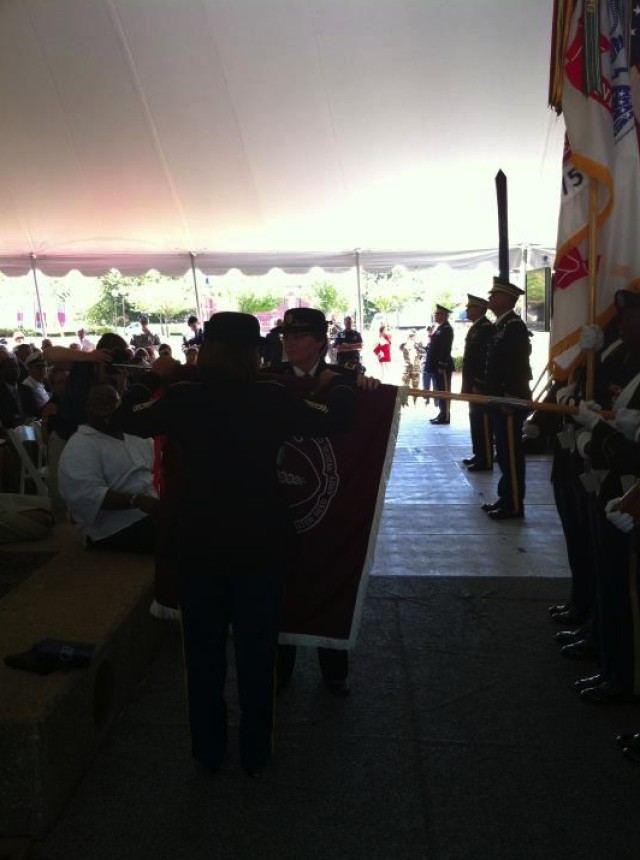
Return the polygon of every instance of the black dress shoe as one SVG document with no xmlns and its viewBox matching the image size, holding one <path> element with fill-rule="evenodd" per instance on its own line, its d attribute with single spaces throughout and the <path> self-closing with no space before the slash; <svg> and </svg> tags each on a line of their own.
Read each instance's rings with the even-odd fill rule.
<svg viewBox="0 0 640 860">
<path fill-rule="evenodd" d="M 571 603 L 564 603 L 562 604 L 555 604 L 549 607 L 549 613 L 551 616 L 566 612 L 571 608 Z"/>
<path fill-rule="evenodd" d="M 616 704 L 635 702 L 638 698 L 627 692 L 622 687 L 612 682 L 606 681 L 593 687 L 583 689 L 580 694 L 581 700 L 588 703 L 599 704 Z"/>
<path fill-rule="evenodd" d="M 598 686 L 606 681 L 605 677 L 598 673 L 598 674 L 588 677 L 578 679 L 574 682 L 574 686 L 577 691 L 580 692 L 584 689 L 592 688 Z"/>
<path fill-rule="evenodd" d="M 580 625 L 586 620 L 584 612 L 579 611 L 575 607 L 571 607 L 563 612 L 558 612 L 551 615 L 552 621 L 565 625 Z"/>
<path fill-rule="evenodd" d="M 557 632 L 554 637 L 556 642 L 561 645 L 571 644 L 584 638 L 582 631 L 578 629 L 579 630 L 566 630 Z"/>
<path fill-rule="evenodd" d="M 489 511 L 488 514 L 491 519 L 497 521 L 501 520 L 520 519 L 524 518 L 524 510 L 516 511 L 511 511 L 503 507 L 497 508 L 499 509 Z"/>
<path fill-rule="evenodd" d="M 477 459 L 474 454 L 472 457 L 463 459 L 462 462 L 465 466 L 469 466 L 476 463 Z"/>
<path fill-rule="evenodd" d="M 503 500 L 499 499 L 493 502 L 483 504 L 481 507 L 482 510 L 488 513 L 492 511 L 495 511 L 503 507 Z"/>
<path fill-rule="evenodd" d="M 587 639 L 581 639 L 572 643 L 565 645 L 561 650 L 561 654 L 568 659 L 577 660 L 594 660 L 597 656 L 597 650 L 593 642 Z"/>
<path fill-rule="evenodd" d="M 616 743 L 623 748 L 631 746 L 632 744 L 636 745 L 640 745 L 640 733 L 636 732 L 634 733 L 627 733 L 621 734 L 616 737 Z"/>
<path fill-rule="evenodd" d="M 350 688 L 347 680 L 332 681 L 324 679 L 325 686 L 334 697 L 343 698 L 350 694 Z"/>
<path fill-rule="evenodd" d="M 439 416 L 438 417 L 431 419 L 430 418 L 430 423 L 434 425 L 449 425 L 450 421 L 446 419 L 444 419 Z"/>
<path fill-rule="evenodd" d="M 636 739 L 627 745 L 623 747 L 622 751 L 626 758 L 637 763 L 640 763 L 640 739 Z"/>
<path fill-rule="evenodd" d="M 485 472 L 493 470 L 493 466 L 489 466 L 483 465 L 476 463 L 472 463 L 466 468 L 470 472 Z"/>
</svg>

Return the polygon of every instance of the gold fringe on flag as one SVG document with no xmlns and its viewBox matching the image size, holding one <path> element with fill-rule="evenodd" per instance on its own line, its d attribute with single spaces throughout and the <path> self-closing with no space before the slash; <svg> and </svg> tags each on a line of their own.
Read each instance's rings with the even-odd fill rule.
<svg viewBox="0 0 640 860">
<path fill-rule="evenodd" d="M 564 68 L 564 61 L 574 9 L 580 0 L 554 0 L 550 71 L 549 96 L 549 106 L 559 114 L 562 114 L 562 103 Z"/>
</svg>

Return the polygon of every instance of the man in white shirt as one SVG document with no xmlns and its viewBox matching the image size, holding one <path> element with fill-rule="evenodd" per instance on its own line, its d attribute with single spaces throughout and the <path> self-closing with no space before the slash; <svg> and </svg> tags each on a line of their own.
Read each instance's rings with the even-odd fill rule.
<svg viewBox="0 0 640 860">
<path fill-rule="evenodd" d="M 86 337 L 86 333 L 84 328 L 80 328 L 77 332 L 78 341 L 79 347 L 82 351 L 87 352 L 93 351 L 95 348 L 95 344 Z"/>
<path fill-rule="evenodd" d="M 44 384 L 47 368 L 47 364 L 41 351 L 35 350 L 26 358 L 25 363 L 29 374 L 23 381 L 23 385 L 29 387 L 33 392 L 38 410 L 40 410 L 49 402 L 50 394 L 47 390 Z"/>
<path fill-rule="evenodd" d="M 88 423 L 81 425 L 66 445 L 59 464 L 59 489 L 87 546 L 94 548 L 138 552 L 154 552 L 156 527 L 151 515 L 159 502 L 153 483 L 153 441 L 120 432 L 112 418 L 119 404 L 119 395 L 113 386 L 99 385 L 90 389 L 87 403 Z"/>
</svg>

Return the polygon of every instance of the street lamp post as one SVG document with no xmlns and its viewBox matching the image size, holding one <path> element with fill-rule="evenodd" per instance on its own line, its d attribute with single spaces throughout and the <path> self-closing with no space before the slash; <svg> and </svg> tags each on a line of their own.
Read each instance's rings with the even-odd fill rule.
<svg viewBox="0 0 640 860">
<path fill-rule="evenodd" d="M 111 290 L 111 294 L 114 299 L 114 305 L 119 297 L 122 299 L 122 324 L 123 336 L 126 323 L 125 316 L 125 300 L 128 294 L 126 288 L 122 287 L 118 287 Z"/>
</svg>

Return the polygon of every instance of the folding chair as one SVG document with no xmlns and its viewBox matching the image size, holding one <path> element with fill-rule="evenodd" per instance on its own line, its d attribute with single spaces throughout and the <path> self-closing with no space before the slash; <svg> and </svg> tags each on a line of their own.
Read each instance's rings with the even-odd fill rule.
<svg viewBox="0 0 640 860">
<path fill-rule="evenodd" d="M 19 491 L 22 495 L 26 492 L 27 482 L 31 481 L 35 488 L 35 494 L 45 496 L 49 494 L 48 487 L 46 482 L 49 476 L 48 467 L 44 465 L 37 465 L 43 462 L 41 451 L 42 441 L 38 442 L 39 431 L 33 425 L 22 425 L 15 428 L 6 430 L 7 437 L 13 446 L 20 460 L 20 472 Z M 36 459 L 35 463 L 29 450 L 30 444 L 36 451 Z"/>
</svg>

